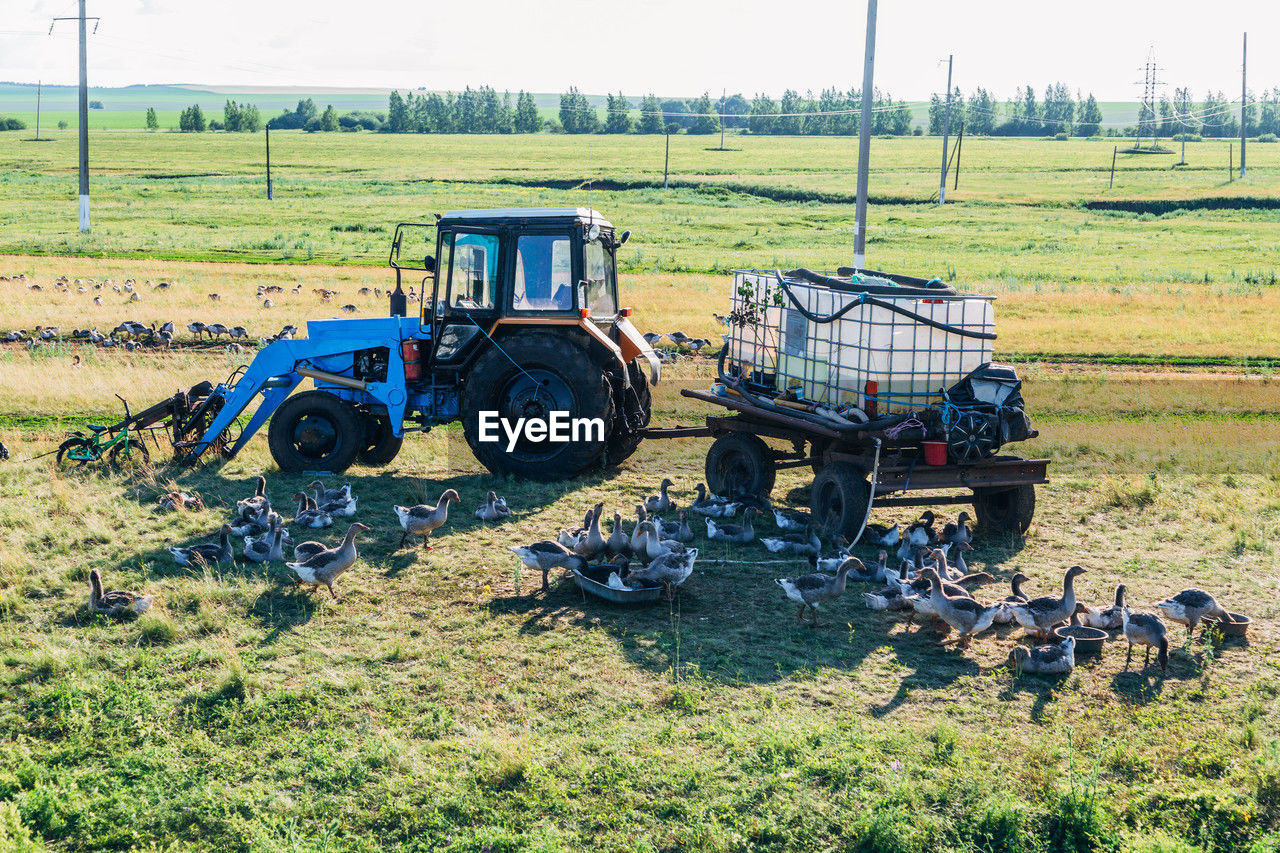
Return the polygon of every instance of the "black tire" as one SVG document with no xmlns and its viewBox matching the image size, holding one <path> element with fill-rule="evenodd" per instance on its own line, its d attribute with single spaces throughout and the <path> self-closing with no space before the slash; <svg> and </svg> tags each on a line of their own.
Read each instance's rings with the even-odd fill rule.
<svg viewBox="0 0 1280 853">
<path fill-rule="evenodd" d="M 726 433 L 717 438 L 708 450 L 705 463 L 705 475 L 709 489 L 715 494 L 725 496 L 753 496 L 761 498 L 768 498 L 774 487 L 776 479 L 776 466 L 770 449 L 759 437 L 751 433 L 734 431 Z"/>
<path fill-rule="evenodd" d="M 632 388 L 619 387 L 615 404 L 615 416 L 613 428 L 606 443 L 606 465 L 611 467 L 619 465 L 631 456 L 638 448 L 642 440 L 641 430 L 649 424 L 652 412 L 652 395 L 645 372 L 637 359 L 627 365 Z M 636 419 L 634 423 L 628 423 L 626 419 L 631 417 L 634 412 Z"/>
<path fill-rule="evenodd" d="M 281 470 L 290 472 L 319 471 L 341 472 L 350 467 L 364 447 L 365 432 L 360 413 L 352 405 L 329 393 L 322 391 L 310 391 L 288 398 L 273 415 L 268 433 L 268 445 L 272 456 Z"/>
<path fill-rule="evenodd" d="M 403 444 L 403 435 L 397 437 L 393 434 L 390 421 L 387 416 L 364 413 L 361 418 L 365 428 L 365 446 L 358 455 L 359 462 L 369 466 L 381 466 L 389 464 L 398 454 Z"/>
<path fill-rule="evenodd" d="M 980 532 L 988 535 L 1011 534 L 1021 536 L 1029 529 L 1035 510 L 1035 489 L 1033 485 L 1027 484 L 1010 488 L 992 489 L 974 489 L 974 507 L 977 517 L 977 525 Z"/>
<path fill-rule="evenodd" d="M 150 464 L 149 452 L 142 440 L 129 438 L 122 442 L 113 445 L 108 454 L 110 464 L 114 466 L 122 466 L 126 464 Z"/>
<path fill-rule="evenodd" d="M 815 477 L 811 491 L 810 503 L 812 519 L 829 535 L 840 534 L 850 541 L 854 541 L 866 517 L 870 493 L 870 484 L 865 471 L 850 462 L 837 461 L 822 467 Z"/>
<path fill-rule="evenodd" d="M 64 457 L 69 450 L 74 447 L 81 447 L 88 448 L 93 446 L 93 442 L 90 439 L 81 437 L 73 437 L 66 440 L 59 446 L 56 457 L 56 464 L 61 467 L 64 463 Z M 67 464 L 74 464 L 81 467 L 91 460 L 83 459 L 66 459 Z"/>
<path fill-rule="evenodd" d="M 495 475 L 508 475 L 544 482 L 564 481 L 601 465 L 613 423 L 612 388 L 601 365 L 568 335 L 526 330 L 500 340 L 479 357 L 466 379 L 460 405 L 464 436 L 477 460 Z M 509 453 L 505 436 L 495 442 L 480 442 L 479 412 L 496 411 L 502 418 L 545 417 L 552 411 L 566 411 L 569 418 L 602 418 L 605 433 L 598 439 L 554 443 L 521 442 Z"/>
</svg>

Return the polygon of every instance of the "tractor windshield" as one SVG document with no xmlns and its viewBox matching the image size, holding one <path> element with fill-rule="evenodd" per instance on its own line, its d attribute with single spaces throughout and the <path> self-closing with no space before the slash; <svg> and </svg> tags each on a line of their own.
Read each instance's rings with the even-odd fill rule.
<svg viewBox="0 0 1280 853">
<path fill-rule="evenodd" d="M 566 235 L 553 235 L 523 234 L 518 240 L 512 292 L 513 307 L 518 310 L 553 310 L 566 311 L 572 308 L 572 277 L 570 241 Z"/>
<path fill-rule="evenodd" d="M 592 318 L 613 318 L 616 313 L 616 275 L 613 252 L 599 239 L 586 242 L 584 252 L 584 291 L 580 296 L 580 307 L 587 308 Z"/>
</svg>

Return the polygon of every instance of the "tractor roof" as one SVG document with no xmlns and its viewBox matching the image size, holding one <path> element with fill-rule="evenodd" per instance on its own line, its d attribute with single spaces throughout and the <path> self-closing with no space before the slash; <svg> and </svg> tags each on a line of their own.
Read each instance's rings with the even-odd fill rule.
<svg viewBox="0 0 1280 853">
<path fill-rule="evenodd" d="M 446 212 L 440 219 L 440 224 L 476 224 L 495 221 L 505 223 L 532 222 L 545 222 L 551 224 L 567 224 L 586 223 L 599 225 L 603 228 L 612 228 L 611 223 L 599 212 L 588 208 L 579 207 L 575 208 L 514 208 L 459 210 Z"/>
</svg>

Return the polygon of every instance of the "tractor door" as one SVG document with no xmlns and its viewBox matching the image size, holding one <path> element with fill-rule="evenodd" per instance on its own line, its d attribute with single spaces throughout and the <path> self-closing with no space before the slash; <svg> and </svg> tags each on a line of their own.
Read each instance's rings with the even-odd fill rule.
<svg viewBox="0 0 1280 853">
<path fill-rule="evenodd" d="M 502 235 L 496 229 L 458 228 L 441 232 L 437 282 L 432 318 L 433 331 L 432 368 L 457 368 L 466 363 L 485 338 L 485 333 L 497 319 L 502 295 L 500 285 Z"/>
</svg>

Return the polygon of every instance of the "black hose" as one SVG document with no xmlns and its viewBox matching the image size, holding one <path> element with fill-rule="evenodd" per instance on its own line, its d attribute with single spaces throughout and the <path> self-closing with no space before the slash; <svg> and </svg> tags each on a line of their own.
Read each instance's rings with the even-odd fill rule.
<svg viewBox="0 0 1280 853">
<path fill-rule="evenodd" d="M 814 314 L 799 303 L 780 271 L 774 271 L 780 286 L 795 309 L 812 322 L 823 324 L 831 323 L 838 319 L 858 305 L 867 304 L 883 308 L 907 317 L 930 327 L 960 336 L 984 340 L 995 340 L 998 336 L 993 332 L 978 332 L 942 323 L 900 307 L 891 302 L 864 293 L 839 310 L 825 317 Z"/>
</svg>

